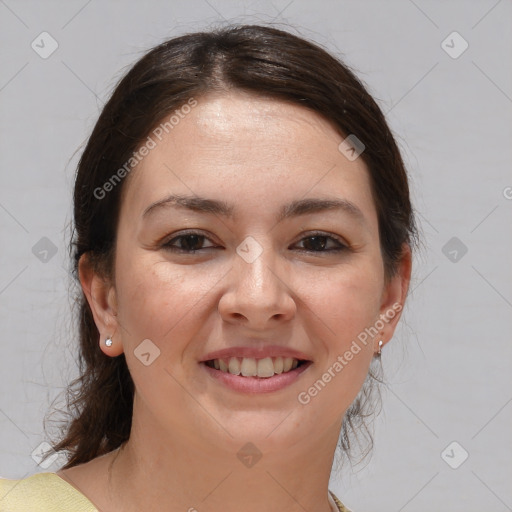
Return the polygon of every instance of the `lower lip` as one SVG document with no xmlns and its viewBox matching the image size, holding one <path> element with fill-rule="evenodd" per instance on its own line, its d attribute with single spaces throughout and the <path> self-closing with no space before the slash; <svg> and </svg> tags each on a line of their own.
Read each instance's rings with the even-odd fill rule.
<svg viewBox="0 0 512 512">
<path fill-rule="evenodd" d="M 215 369 L 208 366 L 204 363 L 200 363 L 200 366 L 206 370 L 211 376 L 235 391 L 246 393 L 266 393 L 280 390 L 290 385 L 296 381 L 301 374 L 311 366 L 312 362 L 306 362 L 295 369 L 285 373 L 277 374 L 272 377 L 265 378 L 255 377 L 245 377 L 224 372 Z"/>
</svg>

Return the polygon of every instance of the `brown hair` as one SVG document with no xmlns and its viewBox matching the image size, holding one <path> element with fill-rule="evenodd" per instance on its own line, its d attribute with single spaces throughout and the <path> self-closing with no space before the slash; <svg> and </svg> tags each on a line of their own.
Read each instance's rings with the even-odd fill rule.
<svg viewBox="0 0 512 512">
<path fill-rule="evenodd" d="M 366 147 L 361 156 L 370 173 L 372 192 L 378 215 L 380 240 L 386 278 L 393 276 L 401 259 L 404 242 L 412 248 L 417 235 L 409 194 L 407 174 L 398 148 L 379 107 L 350 69 L 319 46 L 287 32 L 269 27 L 249 25 L 230 27 L 190 34 L 170 39 L 152 49 L 139 60 L 119 82 L 97 121 L 78 164 L 74 193 L 74 230 L 70 245 L 73 261 L 73 276 L 78 283 L 78 261 L 86 252 L 95 270 L 111 278 L 118 216 L 124 179 L 102 198 L 96 193 L 133 155 L 159 122 L 193 98 L 215 91 L 238 89 L 299 104 L 324 116 L 344 136 L 354 134 Z M 134 386 L 123 354 L 113 358 L 105 355 L 98 346 L 99 336 L 89 305 L 80 288 L 77 297 L 79 333 L 79 376 L 67 389 L 67 406 L 71 418 L 61 430 L 61 440 L 52 446 L 53 450 L 68 452 L 68 463 L 62 468 L 70 468 L 116 449 L 129 438 L 133 411 Z M 363 387 L 343 418 L 340 446 L 343 453 L 349 453 L 351 434 L 367 433 L 372 447 L 373 441 L 365 420 L 375 411 L 374 382 L 379 381 L 379 362 L 375 357 Z"/>
</svg>

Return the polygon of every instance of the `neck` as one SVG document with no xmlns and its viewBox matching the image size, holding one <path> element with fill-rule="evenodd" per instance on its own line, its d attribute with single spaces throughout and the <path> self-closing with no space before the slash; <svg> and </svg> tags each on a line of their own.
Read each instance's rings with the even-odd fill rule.
<svg viewBox="0 0 512 512">
<path fill-rule="evenodd" d="M 262 448 L 261 459 L 251 458 L 250 448 L 243 449 L 248 440 L 235 440 L 228 437 L 214 446 L 184 432 L 181 436 L 164 432 L 158 423 L 150 421 L 146 418 L 143 425 L 134 420 L 130 437 L 113 458 L 109 468 L 108 491 L 110 502 L 106 510 L 122 510 L 128 512 L 139 510 L 185 511 L 238 512 L 242 509 L 246 512 L 277 511 L 301 512 L 308 510 L 331 512 L 337 508 L 328 493 L 328 487 L 334 452 L 338 438 L 340 425 L 336 423 L 323 438 L 315 440 L 308 439 L 285 450 L 267 449 L 271 445 L 259 440 L 254 444 Z M 134 419 L 142 417 L 134 413 Z M 225 450 L 228 445 L 232 446 L 231 450 Z"/>
</svg>

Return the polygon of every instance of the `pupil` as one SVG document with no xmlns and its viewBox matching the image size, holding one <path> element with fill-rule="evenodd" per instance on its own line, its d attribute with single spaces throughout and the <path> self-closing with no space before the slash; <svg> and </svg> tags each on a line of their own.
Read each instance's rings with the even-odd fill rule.
<svg viewBox="0 0 512 512">
<path fill-rule="evenodd" d="M 182 248 L 186 250 L 190 250 L 192 251 L 197 249 L 196 245 L 200 245 L 199 241 L 201 237 L 200 235 L 186 235 L 182 240 Z"/>
<path fill-rule="evenodd" d="M 322 236 L 314 236 L 307 239 L 305 244 L 307 249 L 309 244 L 309 249 L 318 250 L 324 249 L 326 245 L 326 237 Z"/>
</svg>

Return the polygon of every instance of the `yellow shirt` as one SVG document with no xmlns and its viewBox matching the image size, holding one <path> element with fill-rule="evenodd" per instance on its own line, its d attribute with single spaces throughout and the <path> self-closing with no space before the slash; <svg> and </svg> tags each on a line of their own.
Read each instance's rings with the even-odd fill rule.
<svg viewBox="0 0 512 512">
<path fill-rule="evenodd" d="M 26 478 L 17 480 L 0 478 L 0 512 L 99 512 L 96 508 L 85 496 L 63 479 L 54 473 L 47 472 L 35 474 Z"/>
<path fill-rule="evenodd" d="M 71 485 L 54 473 L 44 472 L 21 479 L 8 479 L 0 478 L 0 512 L 99 512 L 96 508 L 87 498 Z M 331 491 L 329 491 L 335 502 L 340 512 L 350 512 Z"/>
</svg>

